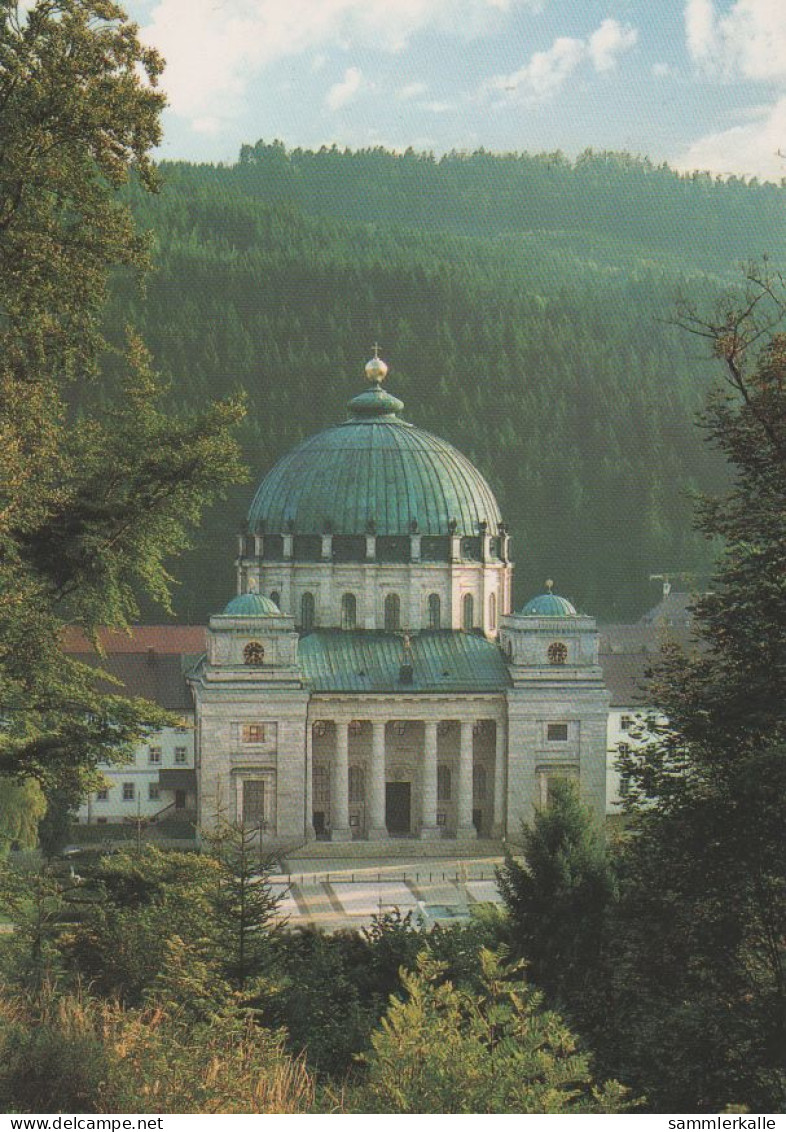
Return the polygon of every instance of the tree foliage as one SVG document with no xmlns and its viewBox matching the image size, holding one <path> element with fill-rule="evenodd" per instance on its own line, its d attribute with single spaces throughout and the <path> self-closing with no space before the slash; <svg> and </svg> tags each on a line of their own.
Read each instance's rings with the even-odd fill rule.
<svg viewBox="0 0 786 1132">
<path fill-rule="evenodd" d="M 408 1113 L 540 1113 L 619 1112 L 626 1107 L 624 1090 L 614 1082 L 597 1085 L 591 1076 L 587 1057 L 579 1052 L 576 1040 L 559 1016 L 543 1008 L 542 995 L 521 979 L 521 966 L 506 967 L 493 952 L 481 949 L 482 990 L 478 993 L 457 990 L 444 976 L 444 967 L 425 954 L 419 958 L 416 972 L 402 973 L 405 1000 L 393 998 L 379 1029 L 371 1037 L 372 1050 L 365 1059 L 369 1076 L 355 1099 L 356 1111 Z"/>
<path fill-rule="evenodd" d="M 241 414 L 238 401 L 224 401 L 175 415 L 140 343 L 133 334 L 110 345 L 103 334 L 103 311 L 111 278 L 146 268 L 148 238 L 136 232 L 128 204 L 118 192 L 132 178 L 139 193 L 155 189 L 157 182 L 149 151 L 159 141 L 163 97 L 156 87 L 162 64 L 156 53 L 142 46 L 121 8 L 107 0 L 37 0 L 31 5 L 5 0 L 0 5 L 0 496 L 0 774 L 28 775 L 51 787 L 64 775 L 108 759 L 165 718 L 154 706 L 97 691 L 97 674 L 61 652 L 63 624 L 78 623 L 90 633 L 99 623 L 124 628 L 137 613 L 140 593 L 167 605 L 171 582 L 167 560 L 184 547 L 204 505 L 242 474 L 231 429 Z"/>
<path fill-rule="evenodd" d="M 531 826 L 522 826 L 521 861 L 508 848 L 503 867 L 497 871 L 498 884 L 509 915 L 510 942 L 515 954 L 523 958 L 536 985 L 544 989 L 552 1000 L 585 1014 L 587 997 L 597 983 L 604 949 L 608 908 L 616 896 L 616 884 L 603 833 L 589 808 L 582 804 L 572 781 L 554 782 L 549 808 L 539 811 Z"/>
<path fill-rule="evenodd" d="M 695 602 L 695 621 L 702 645 L 691 656 L 670 652 L 655 675 L 653 697 L 668 721 L 641 751 L 627 754 L 632 832 L 622 858 L 620 911 L 617 920 L 615 1066 L 648 1091 L 654 1104 L 669 1108 L 716 1110 L 724 1104 L 743 1104 L 756 1111 L 779 1111 L 786 1095 L 783 1062 L 786 1010 L 783 940 L 786 936 L 786 864 L 783 851 L 786 787 L 786 717 L 783 692 L 786 673 L 786 336 L 776 328 L 786 309 L 783 279 L 758 270 L 748 271 L 744 295 L 728 301 L 713 318 L 683 311 L 685 325 L 709 339 L 715 357 L 723 361 L 728 385 L 711 400 L 702 422 L 710 441 L 724 452 L 734 473 L 731 489 L 723 499 L 704 499 L 697 518 L 700 530 L 724 543 L 710 592 Z"/>
</svg>

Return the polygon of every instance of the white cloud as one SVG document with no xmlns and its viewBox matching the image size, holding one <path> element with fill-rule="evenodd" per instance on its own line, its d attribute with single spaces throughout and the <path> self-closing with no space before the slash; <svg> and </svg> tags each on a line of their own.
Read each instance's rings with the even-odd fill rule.
<svg viewBox="0 0 786 1132">
<path fill-rule="evenodd" d="M 502 91 L 511 96 L 537 101 L 545 99 L 558 92 L 583 63 L 589 61 L 598 73 L 614 70 L 619 55 L 636 45 L 638 34 L 634 28 L 622 25 L 611 18 L 603 21 L 587 40 L 565 37 L 556 38 L 549 50 L 534 53 L 523 67 L 509 75 L 496 76 L 485 88 Z"/>
<path fill-rule="evenodd" d="M 695 61 L 701 62 L 711 57 L 715 47 L 715 17 L 713 5 L 713 0 L 687 0 L 685 7 L 685 16 L 686 38 L 689 53 Z"/>
<path fill-rule="evenodd" d="M 194 132 L 207 135 L 217 135 L 222 129 L 223 123 L 219 117 L 209 116 L 199 117 L 192 120 L 191 127 Z"/>
<path fill-rule="evenodd" d="M 430 101 L 421 104 L 423 108 L 433 113 L 440 114 L 455 109 L 455 103 L 446 101 Z"/>
<path fill-rule="evenodd" d="M 413 99 L 425 94 L 428 88 L 426 83 L 420 82 L 412 82 L 399 89 L 396 96 L 400 100 L 405 101 Z"/>
<path fill-rule="evenodd" d="M 786 176 L 786 160 L 778 154 L 783 151 L 786 137 L 786 96 L 783 96 L 757 120 L 700 138 L 670 162 L 675 168 L 686 170 L 701 169 L 724 175 L 733 171 L 738 175 L 754 176 L 779 182 Z"/>
<path fill-rule="evenodd" d="M 482 36 L 506 12 L 514 8 L 540 9 L 541 0 L 232 0 L 224 5 L 214 0 L 157 0 L 142 34 L 145 41 L 158 48 L 168 63 L 162 83 L 174 113 L 191 118 L 236 112 L 248 80 L 275 61 L 312 52 L 318 54 L 332 47 L 373 49 L 380 52 L 401 51 L 415 33 L 429 29 L 462 36 Z"/>
<path fill-rule="evenodd" d="M 590 37 L 588 45 L 591 58 L 596 70 L 600 72 L 613 70 L 616 65 L 618 55 L 630 49 L 636 44 L 638 37 L 637 30 L 629 26 L 624 26 L 614 19 L 605 19 Z"/>
<path fill-rule="evenodd" d="M 660 78 L 669 76 L 672 72 L 669 64 L 664 62 L 658 62 L 653 65 L 651 69 L 653 76 Z"/>
<path fill-rule="evenodd" d="M 672 162 L 680 169 L 707 169 L 720 175 L 734 170 L 741 174 L 779 181 L 786 176 L 786 161 L 777 155 L 786 143 L 786 4 L 780 0 L 727 0 L 720 6 L 712 0 L 686 0 L 685 17 L 687 46 L 691 57 L 704 73 L 728 80 L 742 79 L 774 85 L 780 91 L 775 101 L 765 106 L 738 107 L 728 120 L 740 123 L 697 139 Z"/>
<path fill-rule="evenodd" d="M 355 97 L 361 87 L 363 79 L 362 73 L 358 67 L 350 67 L 345 72 L 343 80 L 330 88 L 325 100 L 327 107 L 331 110 L 335 111 L 342 108 Z"/>
<path fill-rule="evenodd" d="M 786 4 L 781 0 L 736 0 L 722 12 L 717 11 L 713 0 L 686 0 L 685 15 L 687 46 L 692 58 L 706 69 L 731 76 L 739 76 L 756 81 L 786 81 Z"/>
</svg>

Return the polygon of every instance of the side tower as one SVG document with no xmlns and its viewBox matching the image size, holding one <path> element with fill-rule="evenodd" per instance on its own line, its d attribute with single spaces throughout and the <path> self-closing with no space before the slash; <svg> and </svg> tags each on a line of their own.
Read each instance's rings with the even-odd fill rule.
<svg viewBox="0 0 786 1132">
<path fill-rule="evenodd" d="M 602 820 L 605 814 L 607 724 L 609 699 L 599 662 L 599 639 L 595 619 L 578 613 L 570 602 L 552 592 L 552 582 L 547 582 L 547 591 L 528 602 L 520 612 L 501 619 L 500 644 L 508 664 L 513 686 L 508 691 L 508 755 L 507 798 L 508 832 L 514 834 L 519 820 L 532 821 L 535 811 L 548 805 L 550 785 L 557 778 L 576 779 L 582 798 Z"/>
<path fill-rule="evenodd" d="M 189 678 L 196 707 L 196 765 L 199 784 L 198 828 L 209 829 L 222 819 L 259 829 L 262 839 L 278 843 L 305 838 L 310 828 L 310 814 L 306 807 L 307 790 L 305 755 L 305 740 L 308 694 L 303 688 L 298 667 L 298 638 L 292 617 L 285 617 L 270 599 L 250 591 L 231 600 L 221 614 L 210 618 L 206 654 Z"/>
</svg>

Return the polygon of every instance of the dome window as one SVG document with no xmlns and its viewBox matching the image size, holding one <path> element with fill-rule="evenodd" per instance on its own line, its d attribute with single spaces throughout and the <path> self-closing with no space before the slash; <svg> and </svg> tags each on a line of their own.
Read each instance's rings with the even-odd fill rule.
<svg viewBox="0 0 786 1132">
<path fill-rule="evenodd" d="M 428 598 L 428 627 L 432 630 L 438 630 L 441 626 L 441 602 L 438 594 L 431 594 Z"/>
<path fill-rule="evenodd" d="M 256 641 L 251 641 L 245 647 L 243 651 L 243 657 L 245 665 L 254 666 L 261 666 L 264 661 L 264 648 L 260 642 Z"/>
<path fill-rule="evenodd" d="M 304 633 L 308 633 L 313 629 L 315 621 L 315 602 L 314 595 L 310 592 L 305 592 L 301 598 L 301 628 Z"/>
<path fill-rule="evenodd" d="M 280 610 L 281 606 L 281 600 L 280 593 L 274 590 L 270 594 L 270 599 Z"/>
<path fill-rule="evenodd" d="M 398 632 L 400 628 L 400 599 L 398 594 L 392 593 L 386 596 L 384 604 L 384 627 L 386 632 Z"/>
<path fill-rule="evenodd" d="M 462 603 L 462 628 L 466 631 L 472 631 L 474 624 L 474 599 L 472 594 L 465 594 Z"/>
<path fill-rule="evenodd" d="M 357 603 L 355 594 L 347 593 L 342 596 L 341 603 L 341 628 L 344 630 L 355 630 L 357 622 Z"/>
<path fill-rule="evenodd" d="M 548 660 L 551 665 L 565 665 L 568 655 L 568 647 L 562 642 L 553 642 L 548 647 L 547 654 Z"/>
</svg>

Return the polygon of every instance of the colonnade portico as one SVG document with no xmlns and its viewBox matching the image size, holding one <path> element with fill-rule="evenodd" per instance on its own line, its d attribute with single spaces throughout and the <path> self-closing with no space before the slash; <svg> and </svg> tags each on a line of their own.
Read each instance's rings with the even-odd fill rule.
<svg viewBox="0 0 786 1132">
<path fill-rule="evenodd" d="M 321 836 L 337 842 L 355 839 L 382 840 L 394 836 L 435 840 L 446 836 L 460 840 L 502 836 L 505 826 L 506 729 L 502 713 L 495 710 L 459 717 L 448 709 L 442 719 L 436 706 L 426 714 L 401 715 L 401 703 L 397 703 L 394 716 L 370 715 L 367 702 L 340 712 L 319 704 L 309 719 L 306 772 L 310 787 L 307 836 Z"/>
</svg>

